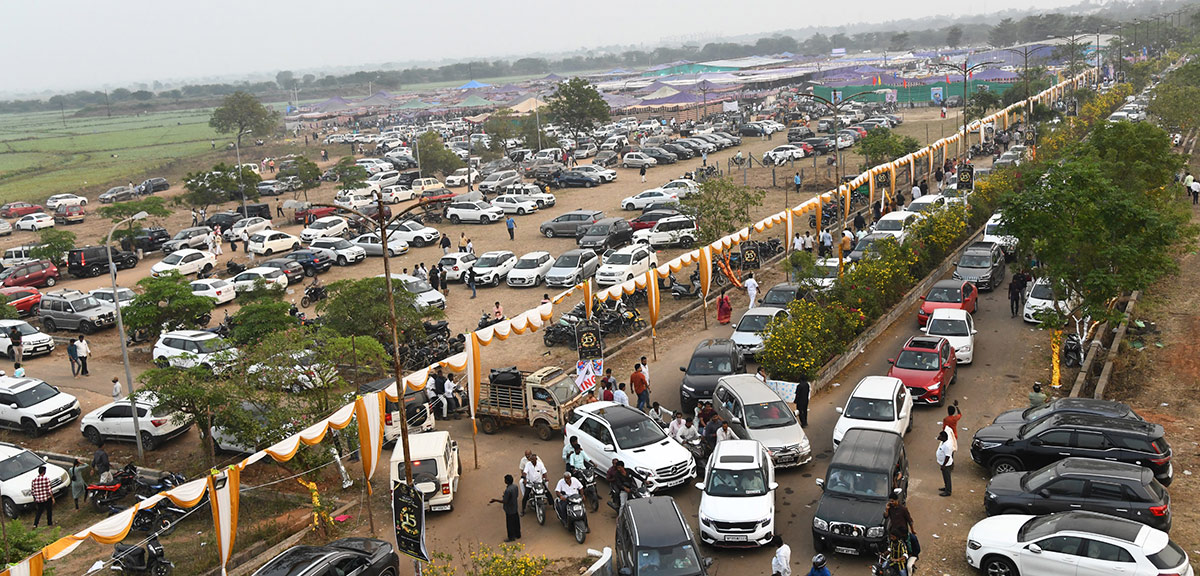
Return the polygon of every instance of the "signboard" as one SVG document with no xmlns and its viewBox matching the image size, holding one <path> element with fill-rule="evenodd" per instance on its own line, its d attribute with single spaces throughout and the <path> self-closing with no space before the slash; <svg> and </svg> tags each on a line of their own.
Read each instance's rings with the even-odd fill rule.
<svg viewBox="0 0 1200 576">
<path fill-rule="evenodd" d="M 943 87 L 930 87 L 930 97 L 932 101 L 939 103 L 943 101 Z"/>
<path fill-rule="evenodd" d="M 831 92 L 831 96 L 832 102 L 836 104 L 842 100 L 842 91 L 836 90 Z"/>
<path fill-rule="evenodd" d="M 576 385 L 581 393 L 585 393 L 589 390 L 594 387 L 596 382 L 600 379 L 603 373 L 603 359 L 582 359 L 577 362 L 576 381 Z"/>
<path fill-rule="evenodd" d="M 973 176 L 974 168 L 972 165 L 964 165 L 959 167 L 957 177 L 957 190 L 973 190 L 974 180 Z"/>
<path fill-rule="evenodd" d="M 760 254 L 757 246 L 744 243 L 741 249 L 741 269 L 756 269 L 760 268 Z"/>
<path fill-rule="evenodd" d="M 603 357 L 603 340 L 598 326 L 593 323 L 581 323 L 576 326 L 576 335 L 578 346 L 578 356 L 580 360 L 598 359 Z"/>
<path fill-rule="evenodd" d="M 397 482 L 393 488 L 393 515 L 396 533 L 397 548 L 400 552 L 412 557 L 427 562 L 431 560 L 425 545 L 424 522 L 424 500 L 420 492 L 410 485 Z"/>
<path fill-rule="evenodd" d="M 885 94 L 885 103 L 896 103 L 898 100 L 898 90 L 887 90 Z"/>
</svg>

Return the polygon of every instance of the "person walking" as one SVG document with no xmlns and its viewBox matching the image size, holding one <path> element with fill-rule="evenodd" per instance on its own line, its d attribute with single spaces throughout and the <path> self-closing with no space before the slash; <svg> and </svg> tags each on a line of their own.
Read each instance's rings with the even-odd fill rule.
<svg viewBox="0 0 1200 576">
<path fill-rule="evenodd" d="M 802 179 L 799 173 L 800 172 L 796 172 L 794 178 L 794 183 L 795 191 L 797 194 L 801 192 Z"/>
<path fill-rule="evenodd" d="M 646 182 L 646 172 L 647 172 L 645 163 L 640 168 L 640 172 L 641 182 L 644 183 Z"/>
<path fill-rule="evenodd" d="M 76 344 L 76 341 L 71 341 L 67 348 L 67 352 L 73 376 L 73 378 L 78 378 L 80 366 Z"/>
<path fill-rule="evenodd" d="M 458 251 L 461 253 L 467 253 L 468 240 L 463 231 L 460 235 L 460 239 L 458 243 Z"/>
<path fill-rule="evenodd" d="M 782 537 L 777 533 L 772 540 L 772 545 L 776 546 L 777 548 L 771 562 L 772 570 L 772 576 L 791 576 L 790 558 L 791 554 L 790 546 L 783 542 Z"/>
<path fill-rule="evenodd" d="M 474 245 L 472 240 L 468 238 L 466 246 L 466 252 L 470 254 L 475 254 Z"/>
<path fill-rule="evenodd" d="M 277 198 L 276 203 L 276 213 L 277 217 L 282 218 L 284 217 L 284 214 L 282 206 L 281 200 Z"/>
<path fill-rule="evenodd" d="M 822 229 L 819 234 L 820 242 L 818 253 L 819 257 L 825 257 L 832 253 L 833 238 L 830 232 L 826 229 Z"/>
<path fill-rule="evenodd" d="M 864 231 L 866 228 L 866 222 L 862 212 L 861 211 L 856 213 L 853 219 L 853 223 L 854 231 L 857 233 Z"/>
<path fill-rule="evenodd" d="M 717 319 L 719 324 L 725 325 L 731 322 L 732 305 L 729 297 L 725 290 L 723 289 L 717 303 Z"/>
<path fill-rule="evenodd" d="M 37 528 L 44 511 L 48 526 L 53 526 L 53 510 L 54 498 L 49 478 L 46 475 L 47 467 L 43 465 L 37 468 L 38 476 L 31 481 L 31 493 L 35 503 L 36 512 L 33 527 Z"/>
<path fill-rule="evenodd" d="M 81 333 L 75 345 L 76 352 L 80 366 L 80 374 L 84 376 L 90 376 L 87 361 L 90 354 L 90 348 L 83 335 Z"/>
<path fill-rule="evenodd" d="M 506 538 L 505 542 L 511 542 L 521 538 L 520 518 L 518 506 L 519 495 L 519 491 L 511 474 L 505 474 L 504 481 L 506 486 L 500 499 L 491 499 L 488 503 L 501 503 L 506 520 Z"/>
<path fill-rule="evenodd" d="M 448 254 L 451 246 L 451 241 L 448 234 L 443 233 L 440 242 L 440 246 L 443 251 L 443 255 Z"/>
<path fill-rule="evenodd" d="M 1014 278 L 1010 280 L 1008 288 L 1008 297 L 1010 304 L 1010 317 L 1015 318 L 1020 312 L 1022 295 L 1020 286 L 1015 275 Z"/>
<path fill-rule="evenodd" d="M 642 370 L 642 364 L 636 363 L 634 366 L 634 370 L 630 377 L 630 382 L 637 399 L 636 406 L 639 410 L 645 411 L 649 409 L 650 401 L 649 382 Z"/>
<path fill-rule="evenodd" d="M 71 491 L 75 509 L 79 510 L 79 502 L 81 498 L 86 499 L 86 489 L 87 483 L 84 477 L 84 472 L 89 466 L 81 463 L 77 458 L 74 459 L 71 467 L 68 472 L 71 483 Z"/>
<path fill-rule="evenodd" d="M 749 300 L 748 308 L 755 308 L 757 300 L 756 301 L 759 285 L 755 279 L 752 271 L 748 278 L 743 284 L 747 292 Z"/>
<path fill-rule="evenodd" d="M 630 406 L 630 403 L 628 395 L 625 391 L 626 385 L 625 383 L 618 383 L 616 390 L 613 391 L 613 401 L 626 406 Z"/>
<path fill-rule="evenodd" d="M 803 249 L 810 254 L 814 253 L 815 240 L 812 235 L 811 231 L 806 231 L 803 240 Z"/>
<path fill-rule="evenodd" d="M 467 269 L 466 274 L 466 282 L 467 286 L 471 291 L 471 299 L 475 299 L 477 294 L 476 291 L 476 278 L 475 273 L 473 267 Z"/>
<path fill-rule="evenodd" d="M 707 167 L 707 152 L 706 150 L 702 150 L 702 167 Z"/>
<path fill-rule="evenodd" d="M 97 446 L 92 459 L 91 466 L 99 476 L 99 483 L 111 483 L 112 477 L 110 461 L 109 456 L 103 448 L 103 442 Z"/>
<path fill-rule="evenodd" d="M 428 280 L 434 292 L 439 292 L 440 282 L 438 265 L 436 263 L 428 275 Z"/>
<path fill-rule="evenodd" d="M 212 236 L 213 240 L 213 251 L 214 255 L 218 256 L 223 255 L 223 251 L 222 246 L 223 238 L 219 230 L 214 231 Z"/>
<path fill-rule="evenodd" d="M 506 225 L 507 231 L 511 241 L 515 240 L 515 232 L 516 224 L 514 219 L 511 215 L 506 218 Z"/>
<path fill-rule="evenodd" d="M 20 331 L 15 326 L 10 333 L 11 356 L 14 361 L 15 362 L 19 363 L 23 361 L 23 337 Z"/>
<path fill-rule="evenodd" d="M 799 378 L 795 390 L 794 402 L 797 412 L 798 419 L 802 428 L 806 428 L 808 423 L 808 411 L 811 392 L 811 386 L 806 378 Z"/>
<path fill-rule="evenodd" d="M 952 474 L 954 462 L 954 452 L 952 443 L 949 439 L 949 435 L 943 430 L 936 436 L 939 443 L 936 453 L 936 460 L 942 475 L 944 486 L 939 492 L 939 496 L 948 497 L 952 495 Z"/>
<path fill-rule="evenodd" d="M 1194 180 L 1190 186 L 1191 193 L 1192 195 L 1193 205 L 1197 205 L 1200 201 L 1200 180 Z"/>
<path fill-rule="evenodd" d="M 112 377 L 112 393 L 113 401 L 116 402 L 120 400 L 122 395 L 122 387 L 120 382 L 117 377 Z"/>
</svg>

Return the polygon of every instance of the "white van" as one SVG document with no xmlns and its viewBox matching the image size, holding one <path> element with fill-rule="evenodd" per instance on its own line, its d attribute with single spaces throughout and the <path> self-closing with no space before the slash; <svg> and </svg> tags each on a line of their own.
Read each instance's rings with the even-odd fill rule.
<svg viewBox="0 0 1200 576">
<path fill-rule="evenodd" d="M 418 196 L 426 190 L 438 189 L 446 187 L 436 178 L 416 178 L 412 183 L 410 187 L 414 197 Z"/>
<path fill-rule="evenodd" d="M 24 245 L 11 248 L 5 250 L 2 257 L 0 257 L 0 269 L 6 269 L 32 260 L 28 253 L 36 246 L 30 245 Z"/>
<path fill-rule="evenodd" d="M 720 377 L 713 394 L 713 406 L 723 419 L 730 422 L 730 426 L 740 439 L 758 440 L 768 450 L 776 467 L 790 467 L 803 465 L 813 460 L 811 446 L 794 412 L 773 389 L 753 375 L 747 373 Z"/>
<path fill-rule="evenodd" d="M 426 433 L 411 435 L 408 442 L 412 465 L 413 483 L 417 491 L 434 494 L 425 500 L 426 509 L 432 511 L 451 511 L 453 507 L 453 499 L 459 488 L 459 483 L 462 473 L 457 442 L 451 439 L 448 431 L 432 431 Z M 403 443 L 397 443 L 390 458 L 389 469 L 391 482 L 393 487 L 406 481 L 404 452 Z"/>
</svg>

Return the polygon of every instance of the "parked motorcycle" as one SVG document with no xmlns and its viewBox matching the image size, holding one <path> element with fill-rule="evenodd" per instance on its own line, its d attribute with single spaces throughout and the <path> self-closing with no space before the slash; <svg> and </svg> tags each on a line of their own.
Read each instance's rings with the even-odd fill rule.
<svg viewBox="0 0 1200 576">
<path fill-rule="evenodd" d="M 564 501 L 556 503 L 555 510 L 561 524 L 568 530 L 574 532 L 577 543 L 583 544 L 589 529 L 586 512 L 584 508 L 582 494 L 569 495 Z"/>
<path fill-rule="evenodd" d="M 548 489 L 544 481 L 531 485 L 526 488 L 530 493 L 529 499 L 526 503 L 526 509 L 532 506 L 535 512 L 536 519 L 540 525 L 544 525 L 546 516 L 546 508 L 549 504 Z"/>
<path fill-rule="evenodd" d="M 142 497 L 148 497 L 181 485 L 187 481 L 183 475 L 175 473 L 167 472 L 157 481 L 153 482 L 147 479 L 136 477 L 134 479 L 137 494 Z"/>
<path fill-rule="evenodd" d="M 543 338 L 544 344 L 548 347 L 552 347 L 558 344 L 566 344 L 570 350 L 577 350 L 577 341 L 574 326 L 565 321 L 560 319 L 559 322 L 546 327 L 543 331 Z"/>
<path fill-rule="evenodd" d="M 140 509 L 135 515 L 131 527 L 135 530 L 146 532 L 152 532 L 158 535 L 167 535 L 173 532 L 176 524 L 187 512 L 183 509 L 176 506 L 165 498 L 153 507 Z M 111 516 L 124 512 L 127 508 L 108 504 L 107 508 Z M 145 496 L 137 496 L 139 501 L 146 500 Z"/>
<path fill-rule="evenodd" d="M 673 274 L 669 276 L 670 286 L 670 292 L 675 299 L 694 298 L 701 296 L 700 276 L 698 270 L 692 272 L 689 278 L 691 285 L 685 285 L 677 281 Z"/>
<path fill-rule="evenodd" d="M 239 274 L 247 269 L 246 265 L 240 264 L 233 260 L 226 261 L 226 272 L 231 276 Z"/>
<path fill-rule="evenodd" d="M 136 490 L 137 486 L 136 480 L 138 475 L 136 465 L 130 463 L 120 470 L 115 472 L 113 482 L 109 484 L 87 484 L 85 495 L 86 499 L 91 500 L 97 510 L 103 512 L 107 510 L 109 505 L 118 501 Z"/>
<path fill-rule="evenodd" d="M 479 330 L 500 322 L 506 318 L 502 318 L 497 319 L 485 310 L 481 311 L 481 317 L 477 325 L 477 330 Z"/>
<path fill-rule="evenodd" d="M 301 299 L 300 303 L 301 307 L 307 308 L 311 304 L 315 303 L 326 298 L 327 294 L 326 288 L 322 285 L 311 285 L 311 284 L 306 287 L 305 292 Z"/>
<path fill-rule="evenodd" d="M 168 576 L 175 566 L 165 556 L 165 551 L 156 536 L 151 536 L 144 547 L 117 543 L 111 556 L 112 562 L 110 570 L 140 575 L 157 576 Z"/>
<path fill-rule="evenodd" d="M 1079 335 L 1072 333 L 1067 336 L 1062 346 L 1062 353 L 1063 363 L 1068 367 L 1080 366 L 1083 361 L 1083 347 L 1081 339 Z"/>
</svg>

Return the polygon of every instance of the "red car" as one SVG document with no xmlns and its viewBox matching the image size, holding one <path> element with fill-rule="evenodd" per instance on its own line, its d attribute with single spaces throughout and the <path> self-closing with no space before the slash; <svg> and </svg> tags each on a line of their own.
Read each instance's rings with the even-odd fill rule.
<svg viewBox="0 0 1200 576">
<path fill-rule="evenodd" d="M 918 324 L 924 327 L 933 311 L 940 308 L 959 309 L 975 314 L 977 307 L 978 289 L 971 281 L 952 279 L 938 281 L 932 286 L 928 294 L 922 298 L 922 303 L 918 311 Z"/>
<path fill-rule="evenodd" d="M 901 380 L 911 393 L 914 402 L 939 405 L 944 403 L 948 387 L 956 381 L 957 361 L 953 348 L 947 339 L 934 336 L 914 336 L 909 339 L 897 357 L 888 359 L 891 366 L 887 375 Z"/>
<path fill-rule="evenodd" d="M 681 214 L 676 210 L 655 210 L 643 214 L 629 221 L 634 231 L 638 230 L 653 228 L 657 223 L 661 219 Z"/>
<path fill-rule="evenodd" d="M 804 154 L 806 158 L 812 156 L 814 152 L 814 146 L 805 142 L 799 141 L 791 143 L 791 144 L 803 150 Z"/>
<path fill-rule="evenodd" d="M 48 260 L 37 260 L 16 265 L 0 272 L 0 285 L 7 287 L 12 286 L 54 286 L 57 282 L 60 275 L 56 266 Z"/>
<path fill-rule="evenodd" d="M 21 316 L 28 316 L 37 312 L 41 298 L 41 294 L 36 288 L 24 286 L 13 286 L 9 287 L 0 287 L 0 298 L 7 304 L 16 308 Z"/>
<path fill-rule="evenodd" d="M 9 218 L 19 217 L 31 214 L 45 211 L 41 205 L 36 205 L 25 202 L 12 202 L 0 206 L 0 217 Z"/>
<path fill-rule="evenodd" d="M 294 214 L 294 222 L 300 224 L 307 224 L 310 217 L 312 221 L 328 216 L 333 215 L 337 212 L 337 208 L 328 206 L 313 206 L 306 209 L 296 210 Z"/>
</svg>

